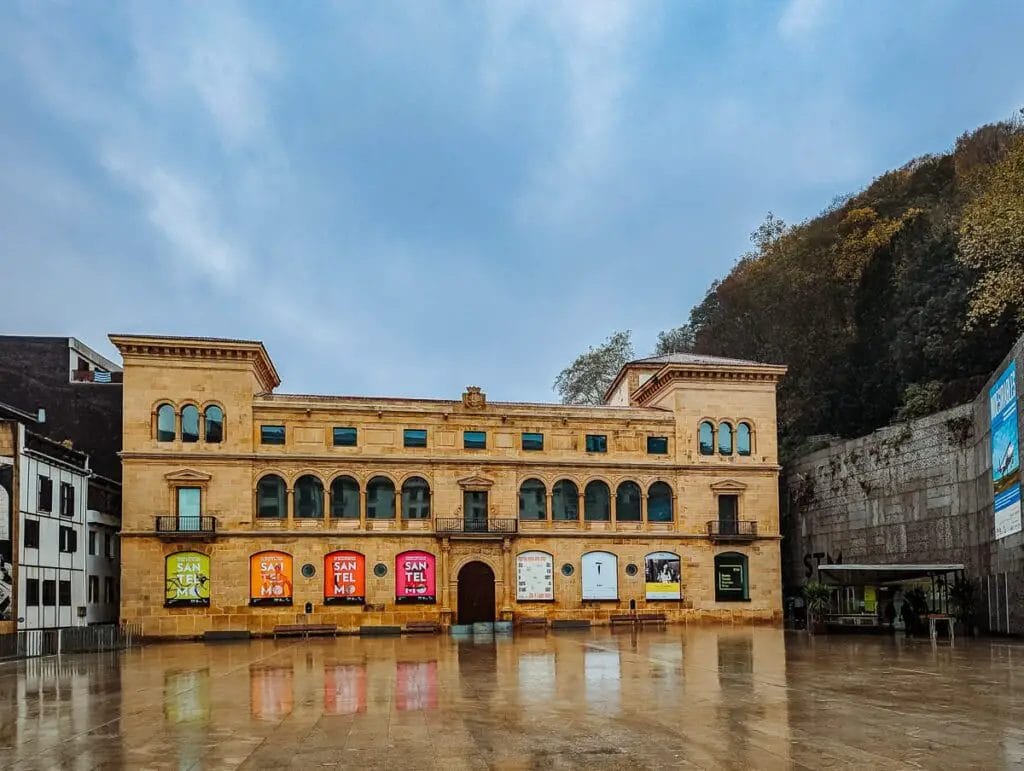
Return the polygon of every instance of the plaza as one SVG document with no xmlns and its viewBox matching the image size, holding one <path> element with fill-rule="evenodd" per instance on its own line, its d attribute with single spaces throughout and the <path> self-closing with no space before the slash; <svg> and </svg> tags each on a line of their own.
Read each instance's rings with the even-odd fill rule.
<svg viewBox="0 0 1024 771">
<path fill-rule="evenodd" d="M 246 641 L 216 644 L 166 643 L 114 653 L 44 658 L 0 664 L 0 766 L 8 769 L 93 768 L 648 768 L 1010 768 L 1024 763 L 1024 704 L 1012 688 L 1024 651 L 1019 643 L 994 640 L 957 641 L 955 647 L 893 637 L 813 636 L 765 627 L 718 627 L 703 625 L 626 633 L 606 629 L 456 640 L 447 636 Z"/>
</svg>

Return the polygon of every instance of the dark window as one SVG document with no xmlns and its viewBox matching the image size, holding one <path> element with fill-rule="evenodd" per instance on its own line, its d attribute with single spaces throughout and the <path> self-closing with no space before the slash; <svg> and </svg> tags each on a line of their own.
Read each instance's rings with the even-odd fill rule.
<svg viewBox="0 0 1024 771">
<path fill-rule="evenodd" d="M 280 425 L 261 425 L 261 444 L 268 445 L 285 445 L 285 427 Z"/>
<path fill-rule="evenodd" d="M 56 605 L 56 580 L 43 580 L 42 603 L 44 607 L 52 607 Z"/>
<path fill-rule="evenodd" d="M 395 488 L 391 480 L 385 477 L 374 477 L 367 485 L 367 519 L 395 519 Z"/>
<path fill-rule="evenodd" d="M 427 431 L 423 429 L 404 429 L 404 447 L 427 447 Z"/>
<path fill-rule="evenodd" d="M 38 511 L 51 512 L 53 500 L 53 483 L 51 478 L 40 475 L 38 478 Z"/>
<path fill-rule="evenodd" d="M 331 514 L 332 518 L 354 519 L 358 520 L 360 516 L 360 491 L 358 482 L 354 478 L 347 476 L 340 476 L 331 483 Z"/>
<path fill-rule="evenodd" d="M 333 446 L 356 446 L 357 442 L 357 429 L 353 427 L 333 427 Z"/>
<path fill-rule="evenodd" d="M 269 475 L 260 479 L 257 486 L 257 516 L 264 518 L 285 518 L 287 514 L 285 500 L 285 483 L 278 475 Z"/>
<path fill-rule="evenodd" d="M 75 553 L 77 550 L 77 532 L 72 528 L 61 526 L 59 536 L 59 548 L 61 552 L 70 553 Z"/>
<path fill-rule="evenodd" d="M 96 555 L 96 549 L 97 533 L 93 530 L 88 531 L 88 554 L 92 556 Z"/>
<path fill-rule="evenodd" d="M 584 491 L 584 520 L 589 521 L 610 521 L 610 491 L 608 485 L 604 482 L 597 479 L 587 484 Z"/>
<path fill-rule="evenodd" d="M 647 453 L 662 455 L 668 454 L 668 438 L 661 436 L 649 436 L 647 439 Z"/>
<path fill-rule="evenodd" d="M 39 520 L 26 519 L 24 523 L 23 543 L 26 548 L 39 548 Z"/>
<path fill-rule="evenodd" d="M 109 559 L 113 559 L 115 555 L 116 536 L 112 533 L 108 532 L 105 536 L 105 556 Z"/>
<path fill-rule="evenodd" d="M 712 422 L 705 421 L 700 424 L 699 431 L 699 450 L 701 455 L 709 456 L 714 454 L 714 428 Z"/>
<path fill-rule="evenodd" d="M 320 519 L 324 516 L 323 495 L 323 486 L 320 480 L 312 475 L 304 475 L 296 481 L 294 489 L 294 502 L 295 508 L 294 517 L 302 519 Z"/>
<path fill-rule="evenodd" d="M 540 451 L 544 449 L 544 437 L 542 433 L 522 433 L 522 449 L 532 451 Z"/>
<path fill-rule="evenodd" d="M 737 435 L 736 439 L 737 449 L 737 454 L 741 456 L 750 456 L 752 451 L 752 433 L 750 425 L 745 422 L 740 422 L 737 427 Z"/>
<path fill-rule="evenodd" d="M 39 579 L 30 578 L 26 580 L 26 605 L 32 607 L 38 607 L 40 599 L 39 592 Z"/>
<path fill-rule="evenodd" d="M 607 435 L 590 435 L 586 435 L 585 444 L 586 452 L 601 453 L 607 452 Z"/>
<path fill-rule="evenodd" d="M 430 489 L 427 481 L 419 477 L 411 477 L 402 484 L 402 519 L 430 519 Z"/>
<path fill-rule="evenodd" d="M 88 594 L 87 601 L 90 603 L 99 603 L 99 577 L 91 574 L 88 578 Z"/>
<path fill-rule="evenodd" d="M 546 487 L 540 479 L 528 479 L 521 484 L 519 492 L 519 518 L 523 520 L 545 520 L 547 516 L 547 500 Z"/>
<path fill-rule="evenodd" d="M 559 480 L 552 488 L 552 520 L 575 521 L 579 519 L 579 497 L 578 488 L 575 483 L 570 480 Z"/>
<path fill-rule="evenodd" d="M 731 455 L 733 452 L 733 437 L 732 424 L 724 422 L 719 425 L 718 432 L 718 450 L 721 455 Z"/>
<path fill-rule="evenodd" d="M 486 433 L 482 431 L 464 431 L 464 449 L 486 449 Z"/>
<path fill-rule="evenodd" d="M 75 492 L 74 488 L 70 483 L 62 482 L 60 490 L 60 515 L 66 517 L 73 517 L 75 508 Z"/>
<path fill-rule="evenodd" d="M 59 585 L 59 605 L 63 607 L 67 607 L 71 606 L 71 581 L 60 580 Z"/>
<path fill-rule="evenodd" d="M 719 533 L 723 535 L 736 535 L 738 526 L 738 495 L 718 495 L 718 515 Z"/>
<path fill-rule="evenodd" d="M 715 600 L 718 602 L 749 601 L 749 586 L 748 561 L 745 555 L 733 552 L 717 554 L 714 561 L 715 577 Z"/>
<path fill-rule="evenodd" d="M 223 441 L 224 431 L 224 422 L 223 411 L 219 406 L 211 405 L 206 408 L 204 416 L 205 428 L 205 441 L 208 443 L 219 443 Z"/>
<path fill-rule="evenodd" d="M 673 499 L 671 487 L 666 482 L 655 482 L 649 487 L 648 496 L 648 509 L 647 518 L 649 522 L 673 522 Z"/>
<path fill-rule="evenodd" d="M 181 433 L 183 442 L 192 443 L 198 442 L 200 437 L 199 424 L 199 409 L 194 405 L 186 405 L 181 412 Z"/>
<path fill-rule="evenodd" d="M 114 577 L 108 576 L 104 578 L 104 601 L 107 603 L 115 603 L 117 600 L 117 594 L 115 581 Z"/>
<path fill-rule="evenodd" d="M 176 433 L 175 426 L 176 419 L 173 405 L 167 404 L 163 404 L 158 407 L 156 413 L 157 421 L 157 441 L 163 442 L 174 441 Z"/>
<path fill-rule="evenodd" d="M 641 489 L 638 484 L 632 481 L 627 481 L 620 484 L 616 493 L 616 520 L 626 522 L 641 522 Z"/>
</svg>

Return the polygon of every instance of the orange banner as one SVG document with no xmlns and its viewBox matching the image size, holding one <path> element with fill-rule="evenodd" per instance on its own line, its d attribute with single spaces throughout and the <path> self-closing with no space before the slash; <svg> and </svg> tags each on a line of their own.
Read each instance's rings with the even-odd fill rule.
<svg viewBox="0 0 1024 771">
<path fill-rule="evenodd" d="M 293 594 L 292 556 L 286 553 L 273 551 L 265 551 L 250 556 L 250 605 L 291 605 Z"/>
<path fill-rule="evenodd" d="M 365 600 L 365 559 L 362 554 L 351 551 L 336 551 L 324 556 L 324 594 L 325 604 L 363 604 Z"/>
</svg>

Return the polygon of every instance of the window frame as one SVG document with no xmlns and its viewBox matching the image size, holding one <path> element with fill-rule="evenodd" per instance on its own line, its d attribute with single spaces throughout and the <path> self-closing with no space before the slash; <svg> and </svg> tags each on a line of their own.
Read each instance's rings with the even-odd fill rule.
<svg viewBox="0 0 1024 771">
<path fill-rule="evenodd" d="M 403 430 L 403 448 L 426 448 L 428 441 L 428 429 L 413 429 L 407 428 Z"/>
<path fill-rule="evenodd" d="M 323 520 L 325 514 L 323 481 L 316 475 L 307 473 L 300 476 L 293 484 L 293 518 L 297 520 Z M 301 500 L 300 484 L 313 495 L 310 502 Z M 300 508 L 308 503 L 312 504 L 311 513 L 302 514 Z"/>
<path fill-rule="evenodd" d="M 73 484 L 61 481 L 60 486 L 60 509 L 59 513 L 61 517 L 70 518 L 74 518 L 75 508 L 75 489 Z"/>
<path fill-rule="evenodd" d="M 463 430 L 463 448 L 473 450 L 487 450 L 487 432 L 479 430 Z"/>
<path fill-rule="evenodd" d="M 622 480 L 615 489 L 615 521 L 639 523 L 643 521 L 643 488 L 634 480 Z M 620 514 L 620 495 L 623 494 L 624 488 L 627 490 L 635 490 L 636 496 L 636 514 L 635 518 L 631 518 L 623 519 Z"/>
<path fill-rule="evenodd" d="M 524 451 L 535 452 L 544 450 L 544 434 L 541 432 L 521 432 L 521 449 Z M 532 443 L 535 446 L 528 446 L 528 442 Z"/>
<path fill-rule="evenodd" d="M 520 483 L 517 497 L 518 499 L 518 519 L 527 522 L 531 522 L 548 521 L 550 514 L 548 504 L 548 492 L 547 487 L 542 479 L 535 477 L 531 477 L 524 480 Z M 532 495 L 536 495 L 539 486 L 541 504 L 540 505 L 541 517 L 524 517 L 524 488 L 530 483 L 535 483 L 527 492 Z"/>
<path fill-rule="evenodd" d="M 40 578 L 26 578 L 26 607 L 39 607 L 41 602 L 40 583 Z"/>
<path fill-rule="evenodd" d="M 583 522 L 612 522 L 612 498 L 610 485 L 602 479 L 591 479 L 584 487 L 584 501 Z M 590 506 L 591 498 L 587 492 L 592 489 L 598 490 L 603 486 L 605 496 L 606 516 L 601 518 L 591 515 Z M 594 515 L 599 514 L 595 510 Z M 599 501 L 594 502 L 595 506 Z"/>
<path fill-rule="evenodd" d="M 72 582 L 69 580 L 58 580 L 58 607 L 71 607 L 72 603 Z"/>
<path fill-rule="evenodd" d="M 203 436 L 202 427 L 201 413 L 197 405 L 189 403 L 182 406 L 180 411 L 181 429 L 181 442 L 190 444 L 198 443 Z M 195 430 L 194 434 L 190 433 L 186 434 L 186 413 L 191 416 L 194 412 L 195 425 L 194 423 Z"/>
<path fill-rule="evenodd" d="M 57 584 L 56 579 L 42 579 L 42 598 L 41 607 L 57 607 Z"/>
<path fill-rule="evenodd" d="M 393 480 L 383 475 L 376 475 L 369 480 L 366 485 L 366 520 L 395 521 L 397 516 L 397 506 L 396 499 L 400 492 L 396 488 Z M 377 516 L 376 509 L 380 502 L 376 498 L 377 490 L 386 490 L 390 488 L 391 500 L 390 504 L 391 508 L 390 516 Z M 371 504 L 371 492 L 376 497 Z M 371 517 L 371 505 L 374 509 Z"/>
<path fill-rule="evenodd" d="M 332 446 L 337 447 L 353 447 L 358 446 L 358 431 L 357 427 L 345 426 L 334 426 L 332 429 Z M 339 437 L 343 435 L 339 432 L 351 432 L 351 441 L 339 441 Z"/>
<path fill-rule="evenodd" d="M 59 532 L 59 552 L 62 553 L 72 554 L 77 553 L 77 530 L 71 527 L 64 525 L 60 525 Z"/>
<path fill-rule="evenodd" d="M 646 449 L 648 455 L 669 455 L 669 440 L 668 436 L 648 435 L 646 441 Z M 659 450 L 652 449 L 652 441 L 663 443 L 663 449 Z"/>
<path fill-rule="evenodd" d="M 288 492 L 287 483 L 281 475 L 274 473 L 266 473 L 257 480 L 256 487 L 256 518 L 268 520 L 286 520 L 288 516 Z M 275 479 L 280 485 L 279 489 L 280 495 L 278 499 L 281 509 L 280 513 L 272 515 L 262 513 L 262 508 L 261 485 L 266 481 Z"/>
<path fill-rule="evenodd" d="M 353 476 L 346 474 L 340 474 L 331 480 L 330 491 L 330 519 L 335 520 L 350 520 L 359 521 L 361 517 L 361 487 L 359 481 Z M 355 496 L 355 516 L 347 516 L 343 513 L 340 514 L 336 512 L 345 510 L 344 505 L 346 499 L 344 494 L 346 490 L 344 485 L 347 480 L 353 484 L 347 491 Z M 338 484 L 342 485 L 341 507 L 336 506 L 337 496 L 335 488 Z"/>
<path fill-rule="evenodd" d="M 716 434 L 716 450 L 719 455 L 729 457 L 735 454 L 735 447 L 734 428 L 730 421 L 724 420 L 719 423 Z M 723 449 L 723 438 L 728 437 L 728 447 Z"/>
<path fill-rule="evenodd" d="M 416 521 L 426 521 L 432 519 L 432 490 L 429 482 L 424 476 L 414 475 L 404 479 L 400 490 L 401 500 L 401 520 Z M 414 501 L 410 499 L 407 506 L 407 494 L 426 490 L 425 500 Z M 411 517 L 409 512 L 413 509 L 413 505 L 417 507 L 419 516 Z"/>
<path fill-rule="evenodd" d="M 553 522 L 579 522 L 581 515 L 579 501 L 580 493 L 578 484 L 574 480 L 567 478 L 563 478 L 557 480 L 552 486 L 551 518 Z M 558 501 L 563 501 L 563 508 L 567 514 L 571 503 L 571 510 L 575 513 L 575 517 L 561 516 L 556 518 L 556 495 Z M 566 497 L 564 490 L 564 486 L 570 486 L 573 492 L 568 501 L 564 501 Z"/>
<path fill-rule="evenodd" d="M 217 404 L 209 404 L 204 409 L 202 413 L 202 434 L 204 443 L 217 444 L 223 443 L 225 439 L 225 413 L 223 408 Z M 218 423 L 220 427 L 220 436 L 216 438 L 211 438 L 211 425 L 217 425 Z M 220 417 L 218 421 L 210 421 L 210 415 L 211 410 L 216 410 L 220 413 Z"/>
<path fill-rule="evenodd" d="M 286 426 L 282 424 L 260 424 L 260 444 L 267 446 L 286 446 L 287 436 Z M 280 433 L 280 441 L 276 439 L 278 430 Z"/>
<path fill-rule="evenodd" d="M 699 425 L 698 430 L 698 451 L 700 456 L 705 457 L 714 457 L 716 450 L 716 430 L 714 422 L 710 420 L 702 420 Z M 702 434 L 706 429 L 709 434 L 710 441 L 705 444 Z"/>
<path fill-rule="evenodd" d="M 647 493 L 647 502 L 646 517 L 648 522 L 659 523 L 672 523 L 675 519 L 675 513 L 674 509 L 675 499 L 675 492 L 670 484 L 662 480 L 655 480 L 648 486 Z M 669 507 L 668 511 L 669 519 L 651 519 L 651 503 L 652 497 L 651 492 L 657 485 L 661 485 L 668 490 L 668 497 Z"/>
<path fill-rule="evenodd" d="M 174 405 L 168 402 L 161 402 L 155 409 L 155 419 L 154 424 L 156 441 L 161 443 L 174 442 L 177 438 L 177 416 Z M 171 427 L 170 431 L 162 434 L 161 423 L 161 414 L 169 410 Z"/>
<path fill-rule="evenodd" d="M 53 478 L 39 473 L 37 483 L 37 511 L 49 513 L 53 513 Z"/>
<path fill-rule="evenodd" d="M 40 549 L 40 523 L 38 519 L 28 519 L 26 518 L 23 523 L 24 526 L 22 532 L 23 548 L 27 548 Z M 30 530 L 33 535 L 32 541 L 30 544 Z"/>
<path fill-rule="evenodd" d="M 602 454 L 607 453 L 608 441 L 608 434 L 585 434 L 585 452 L 589 453 Z"/>
<path fill-rule="evenodd" d="M 749 457 L 753 455 L 754 444 L 753 439 L 754 434 L 752 424 L 748 421 L 739 421 L 736 426 L 735 431 L 735 447 L 736 455 L 742 457 Z M 745 430 L 746 436 L 746 446 L 745 451 L 742 445 L 741 436 Z"/>
</svg>

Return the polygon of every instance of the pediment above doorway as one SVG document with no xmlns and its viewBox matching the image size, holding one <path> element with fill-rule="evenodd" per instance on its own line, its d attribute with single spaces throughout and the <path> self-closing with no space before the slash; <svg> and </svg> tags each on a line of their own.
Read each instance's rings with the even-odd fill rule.
<svg viewBox="0 0 1024 771">
<path fill-rule="evenodd" d="M 745 483 L 730 479 L 726 479 L 711 484 L 710 486 L 713 491 L 720 493 L 738 493 L 744 491 L 747 486 Z"/>
<path fill-rule="evenodd" d="M 480 475 L 472 475 L 458 480 L 457 482 L 460 487 L 465 490 L 488 490 L 494 485 L 494 480 Z"/>
<path fill-rule="evenodd" d="M 187 468 L 165 474 L 165 479 L 170 482 L 208 482 L 211 478 L 210 474 L 192 469 Z"/>
</svg>

